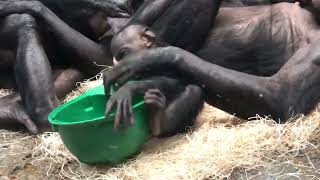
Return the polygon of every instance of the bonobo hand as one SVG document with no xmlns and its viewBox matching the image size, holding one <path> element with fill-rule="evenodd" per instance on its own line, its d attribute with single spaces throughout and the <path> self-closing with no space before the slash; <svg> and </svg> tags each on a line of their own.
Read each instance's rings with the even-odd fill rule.
<svg viewBox="0 0 320 180">
<path fill-rule="evenodd" d="M 107 103 L 106 108 L 105 115 L 108 116 L 115 105 L 116 107 L 116 112 L 114 124 L 114 128 L 116 128 L 116 129 L 121 125 L 125 126 L 123 127 L 128 127 L 128 126 L 133 124 L 134 122 L 133 112 L 132 107 L 132 93 L 130 89 L 126 87 L 122 87 L 116 91 L 110 98 Z"/>
<path fill-rule="evenodd" d="M 109 92 L 111 83 L 120 86 L 130 79 L 142 72 L 149 71 L 156 67 L 164 67 L 165 70 L 170 66 L 174 66 L 179 58 L 177 48 L 173 47 L 167 47 L 163 48 L 157 48 L 148 50 L 144 50 L 138 53 L 132 54 L 127 56 L 122 60 L 110 71 L 104 73 L 103 78 L 106 93 Z M 163 72 L 166 73 L 168 72 Z"/>
</svg>

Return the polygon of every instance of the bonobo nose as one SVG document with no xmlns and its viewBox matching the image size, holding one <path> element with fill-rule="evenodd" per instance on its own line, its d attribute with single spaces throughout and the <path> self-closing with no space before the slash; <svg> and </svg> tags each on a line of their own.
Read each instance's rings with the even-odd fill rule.
<svg viewBox="0 0 320 180">
<path fill-rule="evenodd" d="M 114 57 L 113 60 L 113 64 L 116 65 L 119 63 L 117 59 Z"/>
</svg>

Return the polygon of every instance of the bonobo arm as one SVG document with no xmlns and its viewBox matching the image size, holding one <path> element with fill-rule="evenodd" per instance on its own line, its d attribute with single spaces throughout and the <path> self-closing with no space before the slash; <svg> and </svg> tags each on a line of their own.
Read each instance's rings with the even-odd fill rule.
<svg viewBox="0 0 320 180">
<path fill-rule="evenodd" d="M 133 11 L 131 7 L 131 1 L 129 0 L 122 1 L 108 0 L 76 0 L 78 1 L 72 0 L 63 0 L 63 3 L 75 4 L 79 4 L 80 2 L 83 6 L 100 9 L 103 11 L 108 12 L 109 15 L 119 17 L 119 16 L 126 17 L 130 17 L 130 14 L 133 14 Z M 39 0 L 43 2 L 45 2 L 51 3 L 49 2 L 56 3 L 57 0 Z"/>
<path fill-rule="evenodd" d="M 76 0 L 78 1 L 72 0 L 65 0 L 61 1 L 53 0 L 37 0 L 40 2 L 49 7 L 54 6 L 78 6 L 87 7 L 95 9 L 99 9 L 103 11 L 108 13 L 109 16 L 116 16 L 116 17 L 120 16 L 125 17 L 129 17 L 130 15 L 129 14 L 133 13 L 132 10 L 130 2 L 132 1 L 128 0 L 123 1 L 107 0 Z M 6 1 L 11 2 L 18 1 L 20 0 L 0 0 L 1 1 Z M 22 0 L 25 1 L 36 1 L 34 0 Z"/>
<path fill-rule="evenodd" d="M 162 69 L 167 69 L 161 72 L 167 72 L 170 67 L 175 71 L 184 75 L 184 79 L 189 79 L 189 84 L 196 84 L 202 87 L 206 101 L 211 104 L 216 106 L 230 113 L 236 113 L 237 116 L 245 118 L 251 117 L 257 114 L 266 115 L 271 115 L 275 118 L 283 117 L 283 109 L 279 108 L 281 104 L 281 98 L 277 96 L 279 87 L 276 80 L 273 81 L 266 77 L 260 77 L 224 68 L 206 61 L 188 52 L 176 47 L 167 47 L 163 48 L 158 48 L 141 52 L 127 57 L 116 66 L 109 72 L 106 73 L 104 83 L 107 90 L 112 83 L 122 84 L 137 74 L 138 74 L 149 69 L 150 71 Z"/>
<path fill-rule="evenodd" d="M 89 65 L 89 67 L 95 67 L 97 71 L 98 68 L 95 63 L 99 64 L 112 65 L 112 61 L 106 61 L 108 56 L 102 46 L 91 40 L 86 37 L 66 24 L 49 9 L 39 2 L 35 1 L 14 1 L 6 2 L 0 1 L 0 16 L 5 16 L 12 13 L 29 13 L 34 16 L 43 21 L 55 34 L 62 43 L 63 44 L 74 51 L 81 57 L 80 62 Z M 86 69 L 83 70 L 86 71 Z"/>
<path fill-rule="evenodd" d="M 129 24 L 137 24 L 135 23 L 146 25 L 144 26 L 149 26 L 164 13 L 164 11 L 175 1 L 173 0 L 147 0 L 140 6 L 135 14 L 132 18 Z"/>
</svg>

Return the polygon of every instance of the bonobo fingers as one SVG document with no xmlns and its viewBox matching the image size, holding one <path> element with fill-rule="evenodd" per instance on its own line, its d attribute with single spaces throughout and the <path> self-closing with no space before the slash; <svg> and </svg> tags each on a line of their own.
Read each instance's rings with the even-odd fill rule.
<svg viewBox="0 0 320 180">
<path fill-rule="evenodd" d="M 128 101 L 129 100 L 125 99 L 122 104 L 123 112 L 122 120 L 124 127 L 128 127 L 129 125 L 129 115 L 128 117 L 129 113 L 128 105 Z"/>
<path fill-rule="evenodd" d="M 123 110 L 122 106 L 122 102 L 121 100 L 117 102 L 117 109 L 114 122 L 114 128 L 116 129 L 120 126 L 121 120 L 123 116 L 122 114 Z"/>
<path fill-rule="evenodd" d="M 163 109 L 161 108 L 165 108 L 166 104 L 166 98 L 162 92 L 158 89 L 151 89 L 149 90 L 145 93 L 144 98 L 146 104 L 151 104 L 157 106 L 157 107 Z"/>
<path fill-rule="evenodd" d="M 128 113 L 130 124 L 131 125 L 135 124 L 134 123 L 133 106 L 132 108 L 132 99 L 130 99 L 132 98 L 128 99 L 128 111 L 129 109 Z"/>
<path fill-rule="evenodd" d="M 146 93 L 146 94 L 150 94 L 155 95 L 159 97 L 164 99 L 164 101 L 166 97 L 165 96 L 159 89 L 149 89 Z"/>
<path fill-rule="evenodd" d="M 112 109 L 114 106 L 116 102 L 114 99 L 110 98 L 107 103 L 105 113 L 106 118 L 109 114 L 110 114 Z"/>
<path fill-rule="evenodd" d="M 118 85 L 116 81 L 117 81 L 118 78 L 122 76 L 122 74 L 124 74 L 127 72 L 123 71 L 117 70 L 115 66 L 112 70 L 108 72 L 104 73 L 103 78 L 103 82 L 106 95 L 107 94 L 109 94 L 111 85 Z"/>
<path fill-rule="evenodd" d="M 120 63 L 115 66 L 114 66 L 112 70 L 104 73 L 103 78 L 104 85 L 105 89 L 105 92 L 109 92 L 110 90 L 110 86 L 113 84 L 119 86 L 121 86 L 131 78 L 143 69 L 142 67 L 139 67 L 141 63 L 138 62 L 140 61 L 133 61 L 129 59 L 127 61 L 123 61 L 119 62 Z"/>
<path fill-rule="evenodd" d="M 104 73 L 103 80 L 104 78 L 104 84 L 106 92 L 107 92 L 112 84 L 117 84 L 120 86 L 130 79 L 136 76 L 136 75 L 140 75 L 144 72 L 148 71 L 152 72 L 153 68 L 157 68 L 161 67 L 168 68 L 168 66 L 176 66 L 180 58 L 176 58 L 181 56 L 177 55 L 177 53 L 182 50 L 172 47 L 167 47 L 163 48 L 159 48 L 144 50 L 138 53 L 131 54 L 127 56 L 122 60 L 115 66 L 114 66 L 112 70 Z"/>
<path fill-rule="evenodd" d="M 34 122 L 33 122 L 29 116 L 29 115 L 24 112 L 21 112 L 19 116 L 21 116 L 17 118 L 17 121 L 24 125 L 28 130 L 30 132 L 33 134 L 38 134 L 40 132 L 38 128 Z"/>
<path fill-rule="evenodd" d="M 129 110 L 132 108 L 132 104 L 130 104 L 128 99 L 125 99 L 124 101 L 123 108 L 124 106 L 123 115 L 124 115 L 123 118 L 123 123 L 125 128 L 129 127 L 129 126 L 133 125 L 133 117 L 132 110 Z"/>
<path fill-rule="evenodd" d="M 134 123 L 134 120 L 132 106 L 132 101 L 131 92 L 128 88 L 122 87 L 111 96 L 107 103 L 105 115 L 107 116 L 111 113 L 112 109 L 116 106 L 117 107 L 115 115 L 114 126 L 115 129 L 119 128 L 120 126 L 126 128 Z"/>
</svg>

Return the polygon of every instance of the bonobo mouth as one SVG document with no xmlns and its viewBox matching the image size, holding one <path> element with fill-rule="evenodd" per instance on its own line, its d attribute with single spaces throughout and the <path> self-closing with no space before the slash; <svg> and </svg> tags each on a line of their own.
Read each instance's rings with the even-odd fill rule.
<svg viewBox="0 0 320 180">
<path fill-rule="evenodd" d="M 116 65 L 120 62 L 114 57 L 113 60 L 113 64 Z"/>
</svg>

